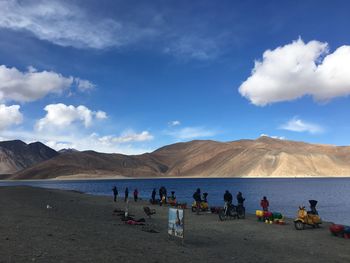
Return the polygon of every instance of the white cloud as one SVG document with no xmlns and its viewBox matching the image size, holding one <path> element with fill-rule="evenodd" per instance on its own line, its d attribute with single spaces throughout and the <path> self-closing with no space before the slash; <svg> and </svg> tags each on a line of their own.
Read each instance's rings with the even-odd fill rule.
<svg viewBox="0 0 350 263">
<path fill-rule="evenodd" d="M 68 142 L 63 142 L 51 140 L 52 141 L 45 141 L 45 145 L 49 146 L 49 147 L 58 151 L 62 149 L 75 149 L 76 145 L 74 143 Z"/>
<path fill-rule="evenodd" d="M 108 118 L 106 112 L 101 111 L 97 111 L 95 114 L 95 115 L 97 119 L 102 119 L 100 120 L 104 119 L 107 119 Z"/>
<path fill-rule="evenodd" d="M 321 126 L 313 123 L 307 122 L 304 121 L 298 118 L 294 117 L 294 118 L 290 120 L 286 123 L 280 126 L 280 129 L 282 129 L 297 132 L 308 132 L 312 134 L 318 133 L 322 133 L 324 130 Z"/>
<path fill-rule="evenodd" d="M 275 139 L 284 140 L 287 139 L 283 136 L 271 136 L 267 134 L 261 134 L 260 137 L 269 137 Z"/>
<path fill-rule="evenodd" d="M 205 38 L 196 36 L 192 34 L 191 36 L 182 37 L 178 38 L 174 41 L 172 41 L 170 45 L 164 49 L 164 53 L 168 53 L 187 60 L 187 59 L 208 60 L 215 58 L 219 55 L 220 51 L 219 44 L 218 46 L 218 41 L 212 38 Z"/>
<path fill-rule="evenodd" d="M 63 46 L 71 46 L 81 48 L 94 48 L 99 49 L 114 46 L 121 46 L 129 43 L 146 36 L 154 34 L 152 30 L 145 27 L 141 29 L 135 25 L 124 23 L 107 18 L 97 18 L 96 14 L 86 12 L 81 6 L 75 5 L 71 2 L 57 1 L 28 1 L 8 0 L 6 1 L 0 1 L 0 27 L 20 31 L 26 31 L 30 32 L 40 39 L 49 41 L 55 44 Z"/>
<path fill-rule="evenodd" d="M 206 21 L 199 21 L 182 8 L 170 10 L 148 3 L 146 9 L 142 3 L 135 3 L 129 8 L 121 3 L 112 18 L 102 14 L 104 8 L 102 7 L 96 12 L 94 4 L 92 9 L 90 4 L 79 4 L 79 1 L 31 0 L 24 1 L 16 0 L 0 1 L 0 29 L 3 28 L 20 32 L 29 32 L 37 38 L 62 46 L 71 46 L 77 48 L 87 48 L 100 49 L 129 46 L 136 43 L 142 47 L 153 46 L 161 51 L 186 61 L 191 59 L 203 61 L 213 59 L 222 54 L 224 49 L 236 41 L 237 34 L 229 34 L 223 30 L 219 30 Z"/>
<path fill-rule="evenodd" d="M 0 104 L 0 130 L 3 130 L 13 125 L 17 125 L 21 123 L 22 123 L 23 119 L 22 113 L 20 111 L 20 106 L 18 105 L 7 106 L 3 104 Z"/>
<path fill-rule="evenodd" d="M 58 104 L 53 104 L 47 105 L 44 109 L 47 113 L 45 117 L 39 120 L 36 125 L 37 130 L 41 131 L 42 130 L 56 128 L 61 128 L 59 129 L 65 128 L 73 123 L 79 122 L 83 123 L 85 127 L 89 127 L 91 125 L 94 118 L 99 119 L 103 119 L 107 118 L 106 113 L 102 111 L 95 112 L 82 105 L 76 107 L 72 105 L 67 106 L 67 105 L 60 103 Z"/>
<path fill-rule="evenodd" d="M 119 136 L 110 135 L 110 139 L 106 139 L 108 136 L 99 136 L 97 133 L 87 134 L 82 131 L 74 131 L 64 135 L 60 130 L 42 131 L 35 130 L 31 131 L 5 130 L 0 132 L 0 138 L 3 138 L 7 140 L 20 139 L 28 143 L 40 141 L 56 150 L 60 150 L 64 148 L 72 148 L 80 151 L 93 150 L 98 152 L 109 153 L 136 154 L 140 154 L 153 151 L 155 149 L 143 145 L 143 143 L 147 141 L 134 140 L 123 143 L 119 142 L 114 142 L 113 138 L 123 137 L 123 134 Z M 148 133 L 148 138 L 153 136 Z"/>
<path fill-rule="evenodd" d="M 332 53 L 328 54 L 328 44 L 317 41 L 312 41 L 305 43 L 300 38 L 290 44 L 279 47 L 273 50 L 268 50 L 263 53 L 262 61 L 255 61 L 255 65 L 250 77 L 238 88 L 241 95 L 247 98 L 254 104 L 259 106 L 282 101 L 288 101 L 296 99 L 306 95 L 311 95 L 316 101 L 326 101 L 339 96 L 346 96 L 350 94 L 350 46 L 341 46 Z"/>
<path fill-rule="evenodd" d="M 29 67 L 28 72 L 22 72 L 15 68 L 9 68 L 4 65 L 0 65 L 0 101 L 9 100 L 17 101 L 22 102 L 34 101 L 38 99 L 42 98 L 50 93 L 60 93 L 71 86 L 73 82 L 73 77 L 64 77 L 60 74 L 51 71 L 47 71 L 37 72 L 33 67 Z"/>
<path fill-rule="evenodd" d="M 94 134 L 95 137 L 98 137 L 97 139 L 101 142 L 105 144 L 122 143 L 141 142 L 153 140 L 154 137 L 147 131 L 143 131 L 140 133 L 136 133 L 133 131 L 127 131 L 126 133 L 125 131 L 122 135 L 118 136 L 107 136 L 99 137 L 98 136 Z"/>
<path fill-rule="evenodd" d="M 173 120 L 175 121 L 171 121 L 167 124 L 170 126 L 177 126 L 181 125 L 181 122 L 178 120 Z"/>
<path fill-rule="evenodd" d="M 174 131 L 166 132 L 170 135 L 178 139 L 184 140 L 191 139 L 207 137 L 213 137 L 216 133 L 215 131 L 206 129 L 202 127 L 184 127 L 184 128 Z"/>
<path fill-rule="evenodd" d="M 88 80 L 81 79 L 79 78 L 75 78 L 75 81 L 77 85 L 77 87 L 79 90 L 85 92 L 83 91 L 88 91 L 93 89 L 97 86 Z"/>
</svg>

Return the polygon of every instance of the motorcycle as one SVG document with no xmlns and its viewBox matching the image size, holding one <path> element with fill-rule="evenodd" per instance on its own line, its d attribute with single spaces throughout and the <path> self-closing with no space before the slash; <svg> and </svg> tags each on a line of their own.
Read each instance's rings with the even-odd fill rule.
<svg viewBox="0 0 350 263">
<path fill-rule="evenodd" d="M 200 203 L 199 211 L 205 212 L 203 211 L 209 211 L 209 207 L 208 202 L 202 201 Z M 192 205 L 192 209 L 191 207 L 192 212 L 196 212 L 197 210 L 197 203 L 194 201 Z"/>
<path fill-rule="evenodd" d="M 203 193 L 203 196 L 200 203 L 199 210 L 198 212 L 202 212 L 209 211 L 209 207 L 207 199 L 208 193 Z M 197 203 L 195 200 L 192 205 L 192 209 L 191 207 L 192 212 L 197 212 Z"/>
<path fill-rule="evenodd" d="M 228 204 L 226 201 L 224 208 L 220 210 L 218 214 L 221 221 L 224 221 L 230 219 L 244 219 L 245 217 L 245 207 L 241 205 L 236 206 L 232 204 Z"/>
<path fill-rule="evenodd" d="M 313 200 L 309 200 L 311 208 L 311 211 L 306 212 L 305 206 L 299 207 L 298 214 L 297 218 L 294 221 L 294 225 L 297 231 L 298 230 L 304 230 L 306 225 L 312 226 L 314 228 L 319 228 L 322 223 L 322 221 L 316 210 L 316 207 L 317 201 Z"/>
</svg>

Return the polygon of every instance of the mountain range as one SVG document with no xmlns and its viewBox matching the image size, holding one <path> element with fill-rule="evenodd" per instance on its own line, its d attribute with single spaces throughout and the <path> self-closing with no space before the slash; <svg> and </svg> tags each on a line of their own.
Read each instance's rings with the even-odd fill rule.
<svg viewBox="0 0 350 263">
<path fill-rule="evenodd" d="M 263 136 L 255 140 L 241 140 L 229 142 L 221 142 L 206 140 L 198 140 L 174 144 L 162 147 L 153 152 L 137 155 L 108 154 L 89 151 L 64 150 L 59 153 L 41 143 L 26 144 L 20 141 L 0 142 L 0 174 L 12 174 L 7 176 L 10 179 L 59 179 L 92 178 L 146 177 L 253 177 L 264 177 L 343 176 L 350 176 L 350 146 L 339 146 L 315 144 L 285 140 L 275 139 Z"/>
<path fill-rule="evenodd" d="M 38 142 L 27 144 L 19 140 L 15 140 L 13 141 L 6 141 L 0 142 L 0 178 L 3 178 L 7 175 L 13 174 L 26 168 L 30 167 L 46 160 L 50 159 L 59 155 L 59 153 L 43 144 Z"/>
</svg>

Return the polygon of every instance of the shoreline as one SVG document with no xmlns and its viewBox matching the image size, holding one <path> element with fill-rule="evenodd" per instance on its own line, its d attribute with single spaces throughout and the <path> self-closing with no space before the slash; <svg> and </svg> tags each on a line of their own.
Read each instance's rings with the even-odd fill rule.
<svg viewBox="0 0 350 263">
<path fill-rule="evenodd" d="M 185 177 L 177 176 L 155 177 L 135 177 L 119 176 L 113 177 L 109 176 L 95 177 L 84 177 L 72 175 L 73 176 L 65 176 L 53 178 L 45 179 L 0 179 L 0 182 L 6 182 L 37 181 L 57 181 L 55 182 L 64 181 L 77 181 L 108 180 L 145 180 L 168 179 L 340 179 L 349 178 L 350 180 L 350 176 L 248 176 L 226 177 L 211 177 L 189 176 L 183 176 Z"/>
<path fill-rule="evenodd" d="M 185 236 L 184 245 L 169 239 L 167 232 L 168 207 L 150 205 L 146 201 L 136 202 L 129 198 L 129 212 L 137 218 L 145 218 L 145 226 L 126 225 L 113 211 L 116 207 L 123 209 L 126 203 L 119 201 L 114 203 L 111 196 L 96 196 L 64 190 L 45 189 L 34 187 L 9 186 L 0 188 L 0 206 L 3 213 L 0 214 L 0 228 L 3 237 L 0 242 L 0 262 L 117 262 L 139 262 L 141 256 L 144 262 L 259 262 L 311 262 L 317 256 L 317 262 L 350 262 L 349 240 L 332 236 L 328 230 L 329 223 L 325 222 L 320 229 L 308 228 L 302 231 L 295 230 L 290 218 L 286 219 L 287 225 L 273 225 L 257 222 L 255 216 L 249 214 L 246 219 L 232 220 L 221 222 L 216 214 L 203 213 L 197 215 L 186 208 L 185 223 Z M 149 218 L 145 216 L 142 207 L 146 205 L 156 210 L 156 214 Z M 147 228 L 156 229 L 156 233 L 146 232 Z"/>
</svg>

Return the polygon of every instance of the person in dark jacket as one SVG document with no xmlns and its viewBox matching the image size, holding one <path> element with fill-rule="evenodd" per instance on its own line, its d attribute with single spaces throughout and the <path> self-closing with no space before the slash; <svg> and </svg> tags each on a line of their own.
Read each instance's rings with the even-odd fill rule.
<svg viewBox="0 0 350 263">
<path fill-rule="evenodd" d="M 129 191 L 127 186 L 126 188 L 125 191 L 125 197 L 124 201 L 127 202 L 128 198 Z"/>
<path fill-rule="evenodd" d="M 316 210 L 316 206 L 318 202 L 319 201 L 313 200 L 309 200 L 310 206 L 310 208 L 311 210 L 307 212 L 307 213 L 315 215 L 318 215 L 318 211 Z"/>
<path fill-rule="evenodd" d="M 165 198 L 165 203 L 167 203 L 167 190 L 164 186 L 163 189 L 163 195 Z"/>
<path fill-rule="evenodd" d="M 233 204 L 232 203 L 233 197 L 231 193 L 227 190 L 226 189 L 224 196 L 224 201 L 229 205 Z"/>
<path fill-rule="evenodd" d="M 163 186 L 159 188 L 159 199 L 162 200 L 163 194 Z"/>
<path fill-rule="evenodd" d="M 114 202 L 118 201 L 117 200 L 118 195 L 118 191 L 116 186 L 115 185 L 112 189 L 114 198 Z"/>
<path fill-rule="evenodd" d="M 193 198 L 196 203 L 196 210 L 197 214 L 199 214 L 201 202 L 201 192 L 200 188 L 197 188 L 196 192 L 193 194 Z"/>
<path fill-rule="evenodd" d="M 245 198 L 244 199 L 241 192 L 238 192 L 237 196 L 236 199 L 237 197 L 238 206 L 242 206 L 243 208 L 244 204 Z"/>
<path fill-rule="evenodd" d="M 154 204 L 156 200 L 155 201 L 156 193 L 156 189 L 154 188 L 152 192 L 151 199 L 152 200 L 152 204 Z"/>
<path fill-rule="evenodd" d="M 135 189 L 133 194 L 134 196 L 134 201 L 137 202 L 138 200 L 138 191 L 139 190 Z"/>
</svg>

